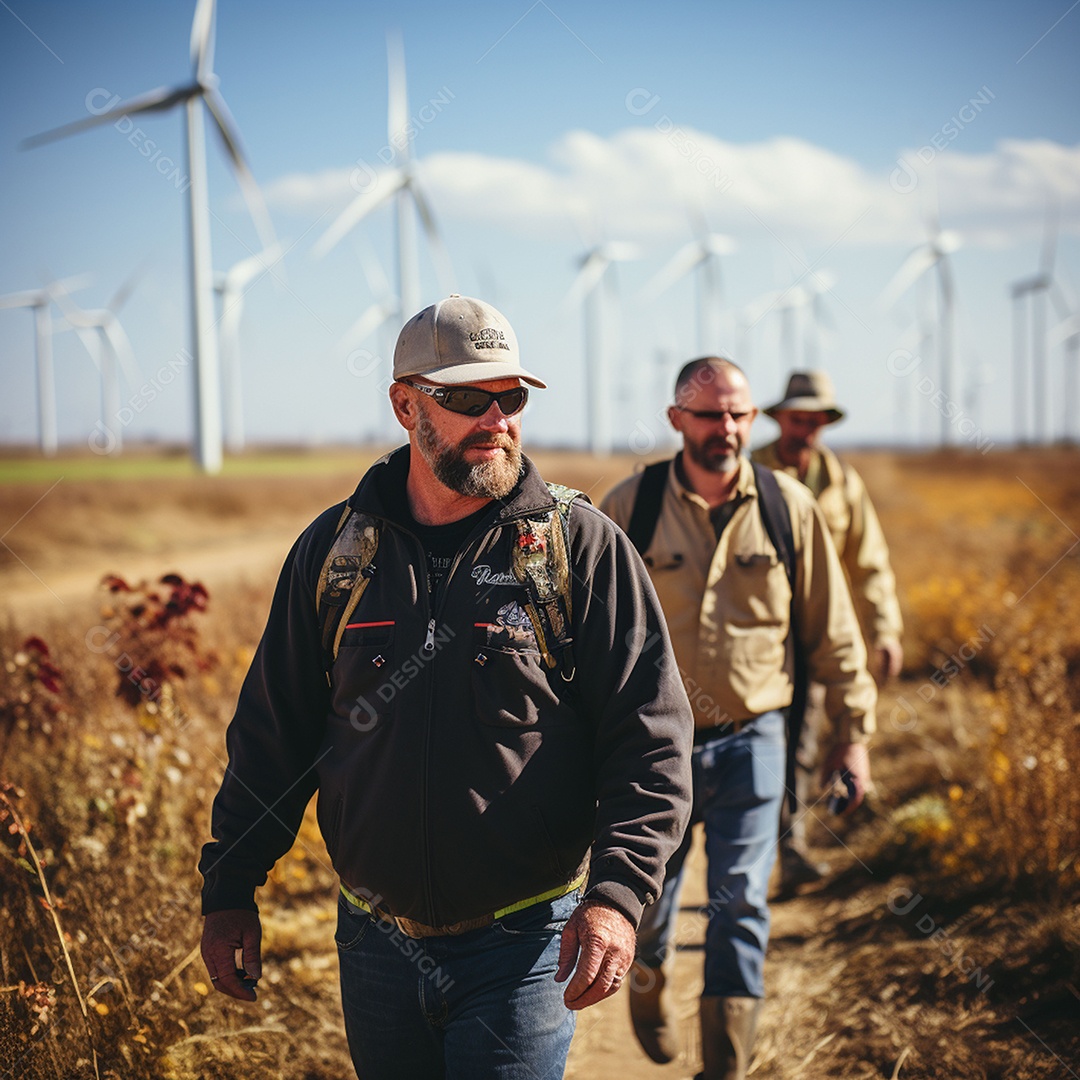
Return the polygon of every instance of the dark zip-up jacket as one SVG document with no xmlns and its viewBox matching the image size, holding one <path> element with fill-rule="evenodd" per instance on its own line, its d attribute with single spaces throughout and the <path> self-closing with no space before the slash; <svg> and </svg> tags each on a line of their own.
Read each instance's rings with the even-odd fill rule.
<svg viewBox="0 0 1080 1080">
<path fill-rule="evenodd" d="M 213 841 L 202 849 L 203 911 L 255 907 L 254 892 L 293 841 L 308 800 L 318 790 L 318 820 L 335 868 L 350 890 L 376 899 L 385 911 L 436 927 L 472 919 L 567 883 L 588 863 L 587 897 L 613 905 L 637 925 L 643 908 L 661 892 L 664 864 L 680 842 L 689 817 L 692 716 L 654 590 L 641 561 L 624 534 L 585 500 L 575 500 L 569 520 L 574 678 L 544 667 L 525 608 L 526 593 L 511 571 L 511 551 L 519 536 L 516 519 L 543 515 L 555 504 L 529 459 L 515 489 L 491 506 L 457 553 L 433 607 L 428 595 L 426 555 L 417 537 L 394 517 L 408 474 L 409 450 L 406 446 L 372 466 L 348 503 L 379 521 L 379 541 L 365 594 L 350 618 L 328 681 L 316 609 L 318 578 L 345 504 L 329 508 L 298 538 L 282 569 L 267 624 L 227 734 L 229 763 L 212 810 Z"/>
</svg>

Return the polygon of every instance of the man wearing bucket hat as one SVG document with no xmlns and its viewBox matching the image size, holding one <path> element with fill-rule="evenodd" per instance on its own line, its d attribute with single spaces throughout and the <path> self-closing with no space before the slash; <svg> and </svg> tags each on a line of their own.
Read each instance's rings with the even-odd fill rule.
<svg viewBox="0 0 1080 1080">
<path fill-rule="evenodd" d="M 482 301 L 453 295 L 409 319 L 397 341 L 389 399 L 410 441 L 371 466 L 348 501 L 325 512 L 300 537 L 285 563 L 265 631 L 228 730 L 229 765 L 212 810 L 213 841 L 203 848 L 204 961 L 218 991 L 251 1001 L 260 969 L 256 888 L 292 843 L 309 798 L 317 789 L 319 825 L 340 883 L 336 933 L 345 1024 L 354 1063 L 363 1079 L 562 1076 L 577 1011 L 617 991 L 632 961 L 637 921 L 661 891 L 665 862 L 681 841 L 689 814 L 692 719 L 655 592 L 629 540 L 575 491 L 545 483 L 520 448 L 521 412 L 540 379 L 522 367 L 515 334 L 503 315 Z"/>
<path fill-rule="evenodd" d="M 779 439 L 754 451 L 751 459 L 801 480 L 817 499 L 848 579 L 870 660 L 871 670 L 880 684 L 899 674 L 902 664 L 902 620 L 887 544 L 878 518 L 860 475 L 820 442 L 825 428 L 841 420 L 845 414 L 836 402 L 832 382 L 826 371 L 792 371 L 782 400 L 764 410 L 780 427 Z M 797 812 L 789 817 L 786 804 L 781 822 L 780 861 L 780 895 L 791 895 L 799 885 L 817 881 L 829 868 L 812 860 L 806 848 L 805 811 L 819 800 L 813 772 L 824 718 L 821 687 L 813 686 L 796 756 L 796 784 Z"/>
</svg>

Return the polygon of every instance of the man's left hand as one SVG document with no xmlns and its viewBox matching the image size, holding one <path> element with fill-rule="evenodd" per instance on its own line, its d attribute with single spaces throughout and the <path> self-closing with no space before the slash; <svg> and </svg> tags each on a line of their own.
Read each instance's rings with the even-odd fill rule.
<svg viewBox="0 0 1080 1080">
<path fill-rule="evenodd" d="M 901 643 L 895 639 L 883 639 L 874 647 L 872 661 L 873 673 L 879 686 L 884 686 L 889 680 L 899 676 L 903 667 L 903 651 Z"/>
<path fill-rule="evenodd" d="M 634 958 L 637 936 L 632 925 L 622 913 L 600 902 L 585 901 L 575 909 L 562 932 L 559 966 L 555 976 L 556 982 L 564 982 L 573 970 L 573 976 L 564 993 L 564 1002 L 569 1009 L 578 1010 L 595 1004 L 617 991 Z"/>
<path fill-rule="evenodd" d="M 861 804 L 871 784 L 869 754 L 866 745 L 862 743 L 837 744 L 827 756 L 822 771 L 822 780 L 825 784 L 834 771 L 849 775 L 854 784 L 854 791 L 843 813 L 850 814 Z"/>
</svg>

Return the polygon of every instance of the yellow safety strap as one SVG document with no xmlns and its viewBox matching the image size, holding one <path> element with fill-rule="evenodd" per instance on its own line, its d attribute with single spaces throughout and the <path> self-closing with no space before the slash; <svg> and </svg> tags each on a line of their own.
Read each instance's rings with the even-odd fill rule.
<svg viewBox="0 0 1080 1080">
<path fill-rule="evenodd" d="M 493 913 L 493 921 L 536 904 L 560 898 L 576 890 L 586 881 L 587 873 L 583 873 L 574 881 L 500 909 Z M 340 890 L 347 901 L 354 906 L 363 910 L 374 916 L 378 914 L 369 903 L 349 890 L 345 885 L 341 883 Z"/>
<path fill-rule="evenodd" d="M 497 920 L 507 915 L 524 909 L 535 904 L 560 898 L 576 890 L 585 882 L 587 875 L 584 873 L 575 880 L 566 885 L 561 886 L 529 899 L 524 900 L 495 911 L 493 918 Z"/>
</svg>

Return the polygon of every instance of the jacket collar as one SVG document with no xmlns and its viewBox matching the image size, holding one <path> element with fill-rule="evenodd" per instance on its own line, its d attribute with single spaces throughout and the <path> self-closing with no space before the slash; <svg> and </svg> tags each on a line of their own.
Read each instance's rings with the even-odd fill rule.
<svg viewBox="0 0 1080 1080">
<path fill-rule="evenodd" d="M 410 446 L 406 444 L 390 452 L 375 462 L 363 476 L 348 502 L 352 509 L 395 522 L 397 501 L 389 492 L 404 490 L 408 476 L 410 457 Z M 547 513 L 555 507 L 554 499 L 534 464 L 523 453 L 521 475 L 511 492 L 502 500 L 492 500 L 491 506 L 495 520 L 507 521 L 522 517 L 539 516 Z"/>
<path fill-rule="evenodd" d="M 826 445 L 819 443 L 811 452 L 811 465 L 804 483 L 813 490 L 815 485 L 808 482 L 814 479 L 815 468 L 819 477 L 818 490 L 814 492 L 816 496 L 829 487 L 835 485 L 842 487 L 844 483 L 844 471 L 839 459 Z M 777 471 L 784 471 L 798 480 L 797 468 L 785 465 L 780 459 L 777 451 L 778 439 L 757 450 L 758 459 L 764 464 Z"/>
<path fill-rule="evenodd" d="M 728 501 L 741 500 L 747 497 L 757 497 L 757 489 L 751 462 L 743 453 L 739 458 L 739 474 L 734 488 Z M 680 462 L 684 451 L 680 451 L 673 460 L 669 472 L 669 483 L 679 498 L 707 507 L 705 500 L 691 489 L 686 486 L 680 477 L 681 467 Z"/>
</svg>

